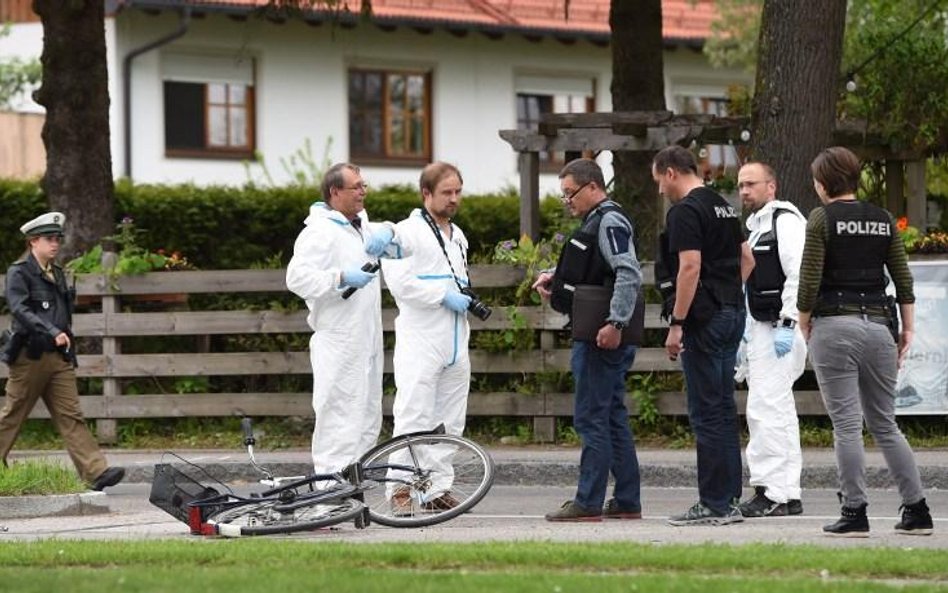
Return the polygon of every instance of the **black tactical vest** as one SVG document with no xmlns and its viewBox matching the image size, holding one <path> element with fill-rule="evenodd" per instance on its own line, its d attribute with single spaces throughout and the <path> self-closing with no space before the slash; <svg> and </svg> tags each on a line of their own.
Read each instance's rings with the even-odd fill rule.
<svg viewBox="0 0 948 593">
<path fill-rule="evenodd" d="M 600 253 L 598 237 L 602 217 L 608 212 L 617 212 L 627 220 L 630 226 L 634 228 L 630 218 L 620 206 L 611 202 L 604 202 L 588 213 L 579 229 L 576 230 L 563 246 L 553 278 L 550 303 L 553 310 L 567 315 L 571 315 L 573 295 L 576 285 L 584 284 L 605 286 L 614 283 L 615 275 Z"/>
<path fill-rule="evenodd" d="M 743 300 L 743 287 L 740 281 L 740 269 L 741 261 L 739 256 L 714 260 L 705 257 L 703 252 L 698 286 L 686 320 L 687 325 L 700 325 L 709 320 L 712 315 L 724 305 L 740 305 Z M 659 235 L 659 247 L 655 265 L 655 275 L 656 285 L 663 297 L 662 318 L 669 318 L 673 310 L 676 296 L 676 283 L 679 266 L 679 258 L 677 253 L 670 251 L 666 230 Z M 718 223 L 715 209 L 731 209 L 730 205 L 719 195 L 715 194 L 712 203 L 703 198 L 684 200 L 674 207 L 683 207 L 694 208 L 701 218 L 703 227 Z M 735 217 L 728 224 L 737 225 L 732 233 L 728 233 L 725 240 L 731 243 L 726 250 L 739 253 L 740 245 L 735 237 L 742 237 L 739 219 Z"/>
<path fill-rule="evenodd" d="M 774 208 L 772 215 L 772 225 L 770 231 L 761 235 L 756 244 L 752 249 L 755 261 L 755 266 L 747 281 L 747 294 L 749 311 L 754 319 L 758 321 L 778 321 L 783 307 L 782 294 L 786 276 L 783 272 L 779 254 L 779 247 L 776 226 L 778 216 L 787 211 L 781 208 Z"/>
<path fill-rule="evenodd" d="M 816 310 L 823 311 L 843 305 L 884 305 L 887 280 L 884 274 L 884 268 L 894 229 L 888 212 L 872 204 L 862 201 L 854 203 L 831 202 L 825 208 L 828 237 L 822 277 Z"/>
</svg>

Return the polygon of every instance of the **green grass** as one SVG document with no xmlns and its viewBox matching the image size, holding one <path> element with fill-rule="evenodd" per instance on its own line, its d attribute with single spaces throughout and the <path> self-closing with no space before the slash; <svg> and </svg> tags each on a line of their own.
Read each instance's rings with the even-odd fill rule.
<svg viewBox="0 0 948 593">
<path fill-rule="evenodd" d="M 172 591 L 179 593 L 214 591 L 346 592 L 407 591 L 464 593 L 469 591 L 560 592 L 587 590 L 596 592 L 627 591 L 700 592 L 736 591 L 754 593 L 917 591 L 948 591 L 948 551 L 874 548 L 828 550 L 817 546 L 756 545 L 744 547 L 710 544 L 695 546 L 623 543 L 583 544 L 517 542 L 469 544 L 352 544 L 318 541 L 257 540 L 92 542 L 56 541 L 0 543 L 0 582 L 5 590 L 23 592 L 61 590 L 102 593 L 117 591 Z"/>
<path fill-rule="evenodd" d="M 65 494 L 83 492 L 89 489 L 78 476 L 73 469 L 65 467 L 57 463 L 41 460 L 25 460 L 11 463 L 9 467 L 0 467 L 0 496 L 46 495 L 51 494 Z"/>
</svg>

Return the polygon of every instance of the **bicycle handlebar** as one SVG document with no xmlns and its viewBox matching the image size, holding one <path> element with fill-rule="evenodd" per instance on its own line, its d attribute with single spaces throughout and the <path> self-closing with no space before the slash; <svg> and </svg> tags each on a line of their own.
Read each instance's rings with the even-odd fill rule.
<svg viewBox="0 0 948 593">
<path fill-rule="evenodd" d="M 255 439 L 253 433 L 251 418 L 245 417 L 241 421 L 241 426 L 243 431 L 244 437 L 244 445 L 248 447 L 255 445 Z"/>
</svg>

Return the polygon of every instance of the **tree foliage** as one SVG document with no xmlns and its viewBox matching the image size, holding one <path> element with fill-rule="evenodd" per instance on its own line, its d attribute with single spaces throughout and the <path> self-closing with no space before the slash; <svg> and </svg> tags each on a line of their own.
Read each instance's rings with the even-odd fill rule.
<svg viewBox="0 0 948 593">
<path fill-rule="evenodd" d="M 859 0 L 851 3 L 848 15 L 843 71 L 849 74 L 854 73 L 855 90 L 844 95 L 840 106 L 843 116 L 866 120 L 870 131 L 880 134 L 895 150 L 927 151 L 935 147 L 948 145 L 948 94 L 945 89 L 948 78 L 948 45 L 946 13 L 938 10 L 928 10 L 940 3 L 929 0 Z M 914 21 L 923 16 L 922 20 L 913 26 Z"/>
<path fill-rule="evenodd" d="M 945 91 L 945 82 L 948 78 L 948 43 L 946 13 L 936 8 L 947 3 L 943 0 L 851 0 L 848 4 L 843 61 L 839 79 L 831 82 L 837 85 L 846 74 L 862 65 L 855 74 L 856 90 L 844 93 L 839 83 L 838 115 L 868 121 L 870 132 L 878 133 L 895 149 L 927 150 L 948 144 L 948 95 Z M 752 68 L 757 64 L 758 38 L 763 0 L 718 0 L 718 17 L 712 24 L 712 35 L 703 50 L 713 65 Z M 899 35 L 924 13 L 924 17 L 904 35 Z"/>
<path fill-rule="evenodd" d="M 713 67 L 742 67 L 749 71 L 754 69 L 756 62 L 761 10 L 763 5 L 763 0 L 716 0 L 717 15 L 711 26 L 711 37 L 706 41 L 703 50 Z"/>
<path fill-rule="evenodd" d="M 5 57 L 0 59 L 0 109 L 10 109 L 13 105 L 13 100 L 39 83 L 41 78 L 42 67 L 38 59 L 26 60 L 16 57 Z M 0 38 L 9 35 L 9 25 L 0 26 Z"/>
</svg>

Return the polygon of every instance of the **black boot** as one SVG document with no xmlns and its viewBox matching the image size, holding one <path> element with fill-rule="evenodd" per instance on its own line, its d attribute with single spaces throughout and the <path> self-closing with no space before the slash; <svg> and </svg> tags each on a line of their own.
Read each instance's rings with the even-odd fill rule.
<svg viewBox="0 0 948 593">
<path fill-rule="evenodd" d="M 866 513 L 867 503 L 864 503 L 857 507 L 851 507 L 843 506 L 841 509 L 841 517 L 836 523 L 824 526 L 823 529 L 825 535 L 840 537 L 869 537 L 869 525 Z"/>
<path fill-rule="evenodd" d="M 911 505 L 902 505 L 900 509 L 902 513 L 900 522 L 896 524 L 895 529 L 898 533 L 909 535 L 931 535 L 933 532 L 933 521 L 931 516 L 925 498 Z"/>
</svg>

